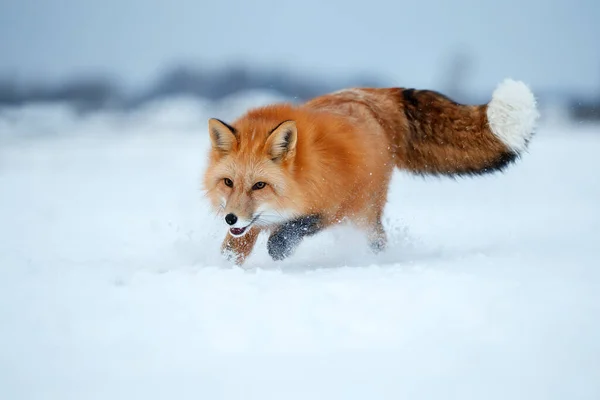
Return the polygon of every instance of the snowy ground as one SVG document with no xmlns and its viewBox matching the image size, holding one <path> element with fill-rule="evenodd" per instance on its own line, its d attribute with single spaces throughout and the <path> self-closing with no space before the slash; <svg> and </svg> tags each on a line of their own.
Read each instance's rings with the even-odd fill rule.
<svg viewBox="0 0 600 400">
<path fill-rule="evenodd" d="M 263 102 L 269 99 L 250 96 L 217 107 L 180 100 L 157 105 L 129 116 L 106 114 L 81 118 L 60 107 L 36 107 L 0 112 L 0 398 L 5 399 L 523 399 L 600 399 L 600 127 L 542 128 L 524 159 L 503 175 L 461 180 L 420 179 L 401 174 L 394 176 L 386 222 L 393 246 L 383 255 L 371 256 L 361 236 L 349 228 L 334 229 L 305 241 L 294 257 L 280 264 L 269 260 L 263 237 L 246 270 L 228 267 L 217 252 L 226 227 L 210 213 L 199 189 L 208 142 L 205 126 L 208 115 L 229 118 L 242 111 L 250 100 Z"/>
</svg>

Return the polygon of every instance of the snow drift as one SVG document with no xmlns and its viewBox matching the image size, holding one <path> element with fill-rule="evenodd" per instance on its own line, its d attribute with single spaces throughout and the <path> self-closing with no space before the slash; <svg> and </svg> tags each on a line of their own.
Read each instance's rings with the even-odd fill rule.
<svg viewBox="0 0 600 400">
<path fill-rule="evenodd" d="M 0 389 L 5 399 L 201 399 L 411 398 L 418 399 L 596 399 L 600 397 L 600 271 L 598 263 L 600 185 L 599 172 L 600 130 L 596 127 L 541 127 L 521 160 L 503 174 L 454 181 L 395 174 L 386 213 L 386 228 L 390 234 L 390 248 L 380 256 L 371 255 L 360 234 L 347 227 L 335 228 L 304 241 L 293 258 L 275 264 L 268 256 L 263 237 L 245 270 L 229 267 L 217 251 L 226 229 L 210 212 L 199 188 L 208 142 L 206 118 L 235 115 L 251 103 L 269 100 L 251 97 L 218 106 L 181 99 L 155 104 L 131 116 L 108 113 L 80 117 L 63 108 L 38 106 L 0 112 Z"/>
</svg>

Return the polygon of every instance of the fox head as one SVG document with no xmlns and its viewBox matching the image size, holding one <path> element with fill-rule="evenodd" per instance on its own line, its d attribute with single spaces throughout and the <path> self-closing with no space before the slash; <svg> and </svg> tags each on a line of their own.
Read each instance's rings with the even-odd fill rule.
<svg viewBox="0 0 600 400">
<path fill-rule="evenodd" d="M 266 227 L 283 222 L 291 218 L 295 212 L 294 202 L 291 196 L 292 174 L 297 147 L 297 127 L 293 120 L 278 121 L 274 123 L 267 120 L 249 121 L 242 120 L 233 127 L 218 119 L 210 119 L 208 125 L 211 143 L 209 162 L 204 179 L 204 189 L 215 210 L 227 225 L 231 234 L 236 237 L 242 236 L 248 232 L 250 226 Z"/>
</svg>

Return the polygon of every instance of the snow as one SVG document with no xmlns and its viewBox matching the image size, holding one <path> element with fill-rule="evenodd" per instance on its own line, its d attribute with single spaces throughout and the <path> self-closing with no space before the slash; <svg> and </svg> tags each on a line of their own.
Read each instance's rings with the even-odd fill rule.
<svg viewBox="0 0 600 400">
<path fill-rule="evenodd" d="M 600 129 L 596 126 L 542 126 L 519 163 L 500 175 L 460 179 L 421 179 L 397 172 L 393 179 L 385 223 L 392 244 L 386 252 L 374 257 L 367 248 L 365 239 L 350 227 L 339 227 L 307 239 L 292 258 L 278 264 L 270 260 L 262 237 L 245 270 L 229 266 L 217 252 L 227 227 L 210 212 L 199 188 L 209 142 L 206 126 L 208 117 L 231 118 L 250 104 L 269 101 L 268 96 L 234 99 L 218 105 L 181 99 L 158 103 L 133 114 L 110 112 L 81 117 L 62 106 L 35 105 L 0 112 L 0 391 L 5 399 L 366 399 L 600 399 L 600 271 L 597 252 L 600 241 Z"/>
</svg>

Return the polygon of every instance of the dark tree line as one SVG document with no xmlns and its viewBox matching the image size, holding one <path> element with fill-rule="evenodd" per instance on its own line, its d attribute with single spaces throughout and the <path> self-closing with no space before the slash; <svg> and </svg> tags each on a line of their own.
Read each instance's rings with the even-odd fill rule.
<svg viewBox="0 0 600 400">
<path fill-rule="evenodd" d="M 149 86 L 135 93 L 128 93 L 114 80 L 101 76 L 73 79 L 57 83 L 31 84 L 17 83 L 8 79 L 0 80 L 0 105 L 17 105 L 32 102 L 44 102 L 59 101 L 69 103 L 80 110 L 85 111 L 109 108 L 120 109 L 136 108 L 150 101 L 180 95 L 199 97 L 216 101 L 239 92 L 250 90 L 269 90 L 284 96 L 302 101 L 327 92 L 351 86 L 381 86 L 377 79 L 357 76 L 334 81 L 318 75 L 302 76 L 281 70 L 268 71 L 236 66 L 212 70 L 184 67 L 177 67 L 167 71 Z"/>
</svg>

